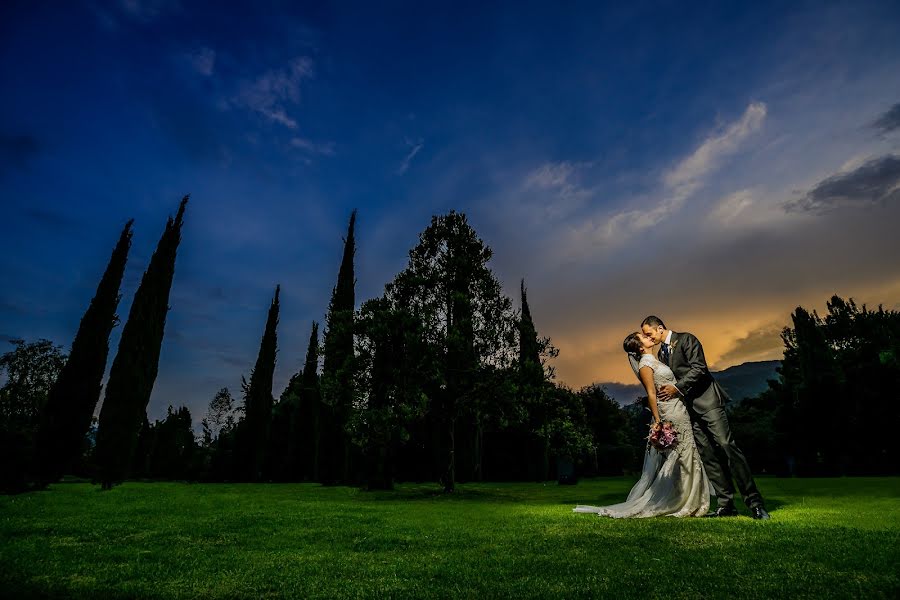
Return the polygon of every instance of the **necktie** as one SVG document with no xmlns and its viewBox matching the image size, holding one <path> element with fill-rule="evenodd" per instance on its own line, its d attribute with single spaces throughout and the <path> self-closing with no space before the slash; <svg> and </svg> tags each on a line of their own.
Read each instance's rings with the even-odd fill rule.
<svg viewBox="0 0 900 600">
<path fill-rule="evenodd" d="M 669 345 L 664 342 L 661 346 L 660 350 L 660 354 L 661 362 L 667 366 L 669 366 L 670 362 L 670 352 Z"/>
</svg>

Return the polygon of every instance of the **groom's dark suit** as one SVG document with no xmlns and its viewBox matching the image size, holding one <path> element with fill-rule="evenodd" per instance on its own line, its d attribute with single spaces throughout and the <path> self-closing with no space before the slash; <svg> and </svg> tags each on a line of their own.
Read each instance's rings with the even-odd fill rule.
<svg viewBox="0 0 900 600">
<path fill-rule="evenodd" d="M 763 502 L 745 457 L 734 441 L 724 408 L 727 394 L 713 378 L 707 366 L 702 346 L 693 334 L 671 332 L 669 365 L 677 379 L 676 386 L 681 393 L 691 418 L 695 440 L 699 448 L 707 475 L 716 491 L 719 507 L 733 507 L 734 486 L 731 479 L 735 478 L 747 507 L 762 506 Z"/>
</svg>

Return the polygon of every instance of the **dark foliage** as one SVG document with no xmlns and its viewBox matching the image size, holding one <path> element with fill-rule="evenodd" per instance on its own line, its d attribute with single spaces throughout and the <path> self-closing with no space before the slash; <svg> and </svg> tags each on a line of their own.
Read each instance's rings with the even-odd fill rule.
<svg viewBox="0 0 900 600">
<path fill-rule="evenodd" d="M 111 369 L 100 414 L 96 453 L 100 471 L 98 475 L 105 490 L 126 478 L 132 461 L 141 425 L 157 374 L 171 287 L 174 275 L 175 262 L 188 195 L 181 202 L 175 218 L 170 217 L 134 298 Z"/>
<path fill-rule="evenodd" d="M 119 292 L 131 243 L 133 220 L 129 220 L 125 225 L 94 296 L 82 318 L 67 361 L 50 391 L 36 439 L 37 477 L 42 484 L 58 481 L 82 453 L 85 436 L 89 429 L 100 394 L 109 350 L 109 337 L 113 327 L 119 322 L 116 312 L 121 296 Z"/>
<path fill-rule="evenodd" d="M 354 468 L 351 464 L 351 444 L 348 424 L 352 414 L 354 355 L 353 320 L 355 305 L 355 281 L 354 270 L 356 209 L 351 214 L 336 285 L 333 289 L 326 317 L 326 328 L 323 341 L 323 369 L 321 379 L 321 391 L 324 404 L 320 413 L 321 434 L 319 441 L 319 475 L 323 482 L 330 483 L 349 482 Z"/>
<path fill-rule="evenodd" d="M 264 469 L 267 461 L 274 401 L 272 391 L 277 349 L 277 327 L 278 323 L 280 286 L 276 286 L 275 294 L 271 303 L 255 366 L 251 371 L 250 382 L 243 381 L 244 405 L 244 418 L 237 426 L 238 461 L 239 467 L 238 478 L 247 481 L 262 481 L 265 477 Z"/>
</svg>

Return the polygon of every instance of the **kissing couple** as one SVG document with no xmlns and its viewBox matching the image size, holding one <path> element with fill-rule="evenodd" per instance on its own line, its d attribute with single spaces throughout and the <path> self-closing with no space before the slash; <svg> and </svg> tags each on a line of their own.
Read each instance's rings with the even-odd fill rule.
<svg viewBox="0 0 900 600">
<path fill-rule="evenodd" d="M 746 459 L 734 440 L 725 410 L 726 393 L 714 379 L 708 368 L 701 343 L 693 334 L 670 331 L 659 317 L 649 316 L 641 323 L 641 330 L 630 334 L 625 338 L 623 346 L 635 374 L 644 386 L 653 418 L 651 434 L 665 422 L 670 422 L 677 433 L 677 443 L 663 450 L 649 443 L 640 478 L 623 502 L 602 507 L 579 505 L 572 510 L 617 518 L 634 518 L 664 516 L 686 517 L 693 516 L 725 517 L 738 515 L 734 502 L 734 479 L 754 519 L 770 519 Z M 711 493 L 717 497 L 717 509 L 709 514 Z M 660 345 L 658 359 L 652 349 Z"/>
</svg>

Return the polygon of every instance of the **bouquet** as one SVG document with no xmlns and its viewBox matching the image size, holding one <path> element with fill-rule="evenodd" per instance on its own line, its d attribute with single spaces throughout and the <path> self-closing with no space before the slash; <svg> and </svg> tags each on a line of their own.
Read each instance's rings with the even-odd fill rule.
<svg viewBox="0 0 900 600">
<path fill-rule="evenodd" d="M 669 450 L 678 444 L 678 432 L 672 422 L 668 420 L 663 420 L 652 425 L 648 438 L 648 451 L 651 445 L 659 451 L 664 451 Z"/>
</svg>

